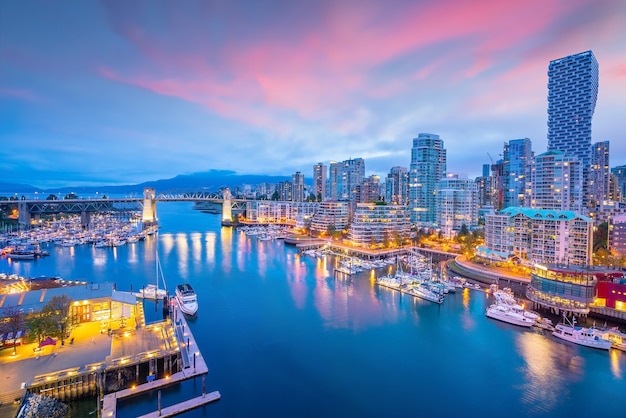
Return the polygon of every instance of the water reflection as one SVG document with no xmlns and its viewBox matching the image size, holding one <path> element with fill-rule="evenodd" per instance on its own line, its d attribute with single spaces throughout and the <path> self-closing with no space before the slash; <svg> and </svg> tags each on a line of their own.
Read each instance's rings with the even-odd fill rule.
<svg viewBox="0 0 626 418">
<path fill-rule="evenodd" d="M 192 261 L 196 270 L 201 266 L 202 258 L 202 234 L 198 232 L 194 232 L 190 234 L 191 246 Z"/>
<path fill-rule="evenodd" d="M 624 354 L 615 349 L 610 349 L 610 365 L 611 371 L 614 377 L 618 379 L 622 379 L 621 360 L 621 356 Z"/>
<path fill-rule="evenodd" d="M 564 344 L 556 343 L 548 337 L 539 332 L 519 332 L 516 341 L 517 349 L 525 364 L 522 370 L 525 380 L 521 391 L 523 403 L 527 404 L 532 414 L 549 412 L 559 405 L 559 398 L 569 396 L 568 384 L 583 377 L 585 363 L 584 359 L 578 355 L 576 347 Z"/>
<path fill-rule="evenodd" d="M 220 235 L 222 266 L 223 273 L 227 275 L 227 274 L 231 272 L 232 268 L 233 234 L 233 227 L 222 227 Z"/>
<path fill-rule="evenodd" d="M 206 247 L 205 251 L 206 259 L 206 264 L 208 264 L 211 269 L 215 269 L 216 257 L 216 244 L 217 238 L 215 232 L 207 232 L 205 235 L 205 243 Z"/>
</svg>

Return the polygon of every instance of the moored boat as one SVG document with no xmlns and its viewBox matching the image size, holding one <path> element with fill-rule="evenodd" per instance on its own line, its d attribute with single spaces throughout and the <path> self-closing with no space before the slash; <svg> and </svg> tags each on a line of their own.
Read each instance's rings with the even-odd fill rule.
<svg viewBox="0 0 626 418">
<path fill-rule="evenodd" d="M 198 307 L 197 298 L 196 294 L 191 285 L 187 284 L 177 284 L 176 289 L 175 296 L 181 310 L 185 314 L 193 316 L 197 313 Z"/>
<path fill-rule="evenodd" d="M 486 316 L 493 319 L 524 327 L 530 327 L 535 324 L 536 320 L 525 316 L 523 312 L 516 310 L 505 304 L 496 303 L 489 306 L 486 311 Z"/>
<path fill-rule="evenodd" d="M 577 327 L 575 317 L 570 322 L 565 315 L 563 316 L 564 322 L 557 324 L 552 334 L 553 336 L 570 342 L 589 347 L 606 350 L 610 349 L 612 345 L 611 341 L 598 335 L 597 334 L 597 329 L 578 326 Z"/>
</svg>

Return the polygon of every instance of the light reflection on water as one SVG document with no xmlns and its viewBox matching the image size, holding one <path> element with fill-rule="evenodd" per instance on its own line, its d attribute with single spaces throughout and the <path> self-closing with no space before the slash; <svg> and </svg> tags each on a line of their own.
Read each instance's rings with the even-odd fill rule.
<svg viewBox="0 0 626 418">
<path fill-rule="evenodd" d="M 516 338 L 516 348 L 526 364 L 521 371 L 526 379 L 520 391 L 522 400 L 533 414 L 549 412 L 558 404 L 559 398 L 568 396 L 568 379 L 581 374 L 585 363 L 576 354 L 575 350 L 564 344 L 556 344 L 551 339 L 539 332 L 521 331 Z"/>
<path fill-rule="evenodd" d="M 623 378 L 622 373 L 621 364 L 622 356 L 625 354 L 616 349 L 610 349 L 610 363 L 611 371 L 614 377 L 621 380 Z"/>
</svg>

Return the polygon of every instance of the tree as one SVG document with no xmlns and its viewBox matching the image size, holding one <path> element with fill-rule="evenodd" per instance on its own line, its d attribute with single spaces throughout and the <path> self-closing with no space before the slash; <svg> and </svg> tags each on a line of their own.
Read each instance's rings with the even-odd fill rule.
<svg viewBox="0 0 626 418">
<path fill-rule="evenodd" d="M 47 196 L 46 200 L 58 200 L 58 199 L 57 195 L 51 193 Z"/>
<path fill-rule="evenodd" d="M 466 236 L 470 233 L 469 232 L 468 228 L 466 224 L 462 224 L 462 225 L 459 232 L 458 236 L 463 237 L 461 236 Z"/>
<path fill-rule="evenodd" d="M 46 337 L 50 335 L 56 335 L 56 325 L 52 317 L 47 313 L 39 312 L 41 313 L 32 313 L 27 316 L 25 323 L 28 330 L 30 336 L 35 339 L 36 339 L 39 344 Z"/>
<path fill-rule="evenodd" d="M 71 306 L 72 300 L 66 295 L 52 297 L 42 310 L 42 314 L 48 315 L 56 325 L 57 337 L 61 338 L 61 344 L 64 345 L 64 341 L 69 332 L 73 329 L 75 323 L 74 319 L 71 315 Z"/>
<path fill-rule="evenodd" d="M 73 192 L 66 195 L 65 195 L 64 199 L 71 200 L 79 199 L 79 197 Z"/>
<path fill-rule="evenodd" d="M 1 327 L 0 332 L 5 333 L 13 333 L 13 337 L 14 339 L 18 331 L 22 331 L 24 327 L 24 314 L 22 310 L 15 307 L 8 307 L 2 309 L 2 316 L 3 320 L 0 324 Z M 13 354 L 15 355 L 16 352 L 15 343 L 13 345 Z"/>
</svg>

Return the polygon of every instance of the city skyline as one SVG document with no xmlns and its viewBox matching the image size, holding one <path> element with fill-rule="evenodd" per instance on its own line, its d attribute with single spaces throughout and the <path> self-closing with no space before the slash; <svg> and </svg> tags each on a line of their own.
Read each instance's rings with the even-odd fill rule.
<svg viewBox="0 0 626 418">
<path fill-rule="evenodd" d="M 410 166 L 412 141 L 422 132 L 441 136 L 448 154 L 447 171 L 474 178 L 481 175 L 482 166 L 503 152 L 503 145 L 516 138 L 529 138 L 536 155 L 547 150 L 548 66 L 551 60 L 591 50 L 599 64 L 599 93 L 592 126 L 592 142 L 611 141 L 610 167 L 626 164 L 626 144 L 621 116 L 626 114 L 626 27 L 626 3 L 582 0 L 574 2 L 471 2 L 467 1 L 417 2 L 323 2 L 313 3 L 269 2 L 261 6 L 242 2 L 206 3 L 77 2 L 63 9 L 52 3 L 31 1 L 0 5 L 0 138 L 0 181 L 31 184 L 38 187 L 129 184 L 215 169 L 247 174 L 291 175 L 300 170 L 310 182 L 315 163 L 364 158 L 366 175 L 377 174 L 383 179 L 393 166 Z"/>
</svg>

